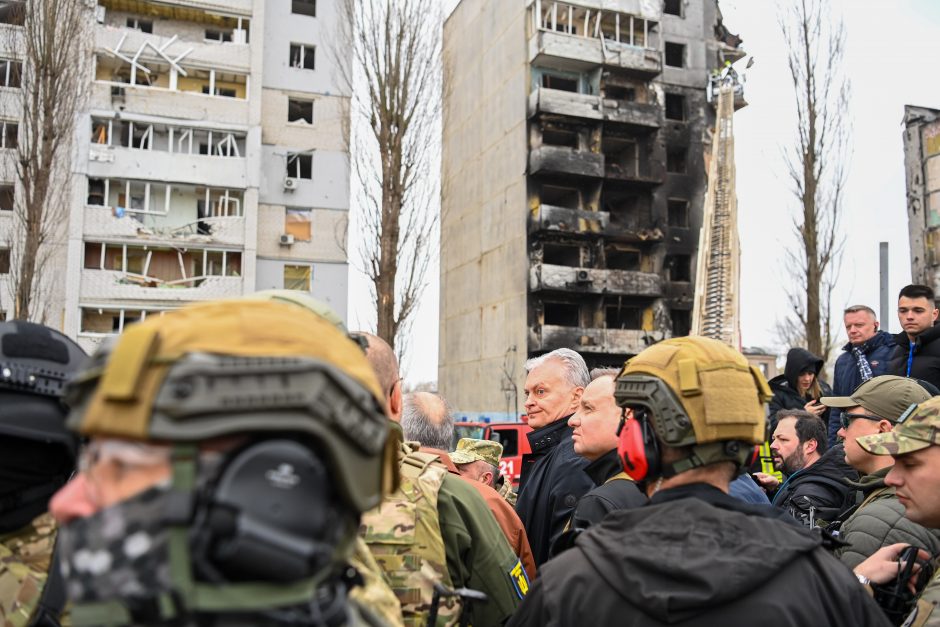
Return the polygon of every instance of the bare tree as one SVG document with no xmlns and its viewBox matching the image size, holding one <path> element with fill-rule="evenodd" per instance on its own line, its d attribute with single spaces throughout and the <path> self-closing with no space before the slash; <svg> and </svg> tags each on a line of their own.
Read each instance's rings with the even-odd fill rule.
<svg viewBox="0 0 940 627">
<path fill-rule="evenodd" d="M 352 95 L 350 145 L 353 168 L 353 187 L 359 209 L 359 257 L 371 282 L 377 317 L 377 335 L 389 343 L 402 359 L 405 345 L 404 340 L 426 284 L 438 222 L 438 182 L 432 167 L 439 157 L 441 93 L 441 21 L 437 3 L 420 0 L 342 0 L 342 31 L 336 50 L 341 57 L 337 65 Z"/>
<path fill-rule="evenodd" d="M 19 27 L 4 30 L 10 49 L 15 50 L 21 62 L 19 98 L 7 105 L 6 117 L 19 117 L 18 133 L 8 133 L 7 142 L 16 142 L 16 160 L 13 172 L 4 173 L 16 180 L 11 231 L 6 234 L 10 248 L 10 280 L 13 318 L 45 321 L 51 287 L 58 277 L 52 265 L 54 258 L 63 251 L 71 193 L 72 150 L 76 119 L 85 102 L 88 87 L 89 47 L 91 39 L 91 7 L 85 0 L 31 0 L 8 4 L 6 19 Z"/>
<path fill-rule="evenodd" d="M 800 210 L 794 220 L 795 233 L 801 245 L 797 250 L 787 250 L 785 263 L 794 280 L 787 292 L 791 307 L 791 323 L 782 326 L 805 340 L 807 349 L 827 361 L 834 341 L 831 320 L 831 297 L 839 269 L 844 240 L 838 233 L 850 150 L 848 113 L 850 86 L 844 71 L 845 33 L 843 21 L 831 21 L 826 0 L 793 0 L 793 4 L 779 16 L 779 20 L 788 48 L 788 65 L 793 87 L 797 114 L 795 141 L 784 153 L 792 192 L 799 203 Z"/>
</svg>

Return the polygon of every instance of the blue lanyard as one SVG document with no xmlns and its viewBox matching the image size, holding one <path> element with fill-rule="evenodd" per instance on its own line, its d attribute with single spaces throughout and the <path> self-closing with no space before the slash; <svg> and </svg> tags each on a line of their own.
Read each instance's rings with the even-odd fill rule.
<svg viewBox="0 0 940 627">
<path fill-rule="evenodd" d="M 909 353 L 907 363 L 907 371 L 906 376 L 909 377 L 911 376 L 911 372 L 914 355 L 915 346 L 915 342 L 909 342 Z"/>
</svg>

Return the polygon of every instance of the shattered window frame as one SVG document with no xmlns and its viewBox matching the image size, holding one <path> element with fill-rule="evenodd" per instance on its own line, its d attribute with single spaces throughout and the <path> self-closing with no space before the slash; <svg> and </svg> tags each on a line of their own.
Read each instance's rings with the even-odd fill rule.
<svg viewBox="0 0 940 627">
<path fill-rule="evenodd" d="M 310 292 L 312 285 L 312 273 L 313 267 L 309 264 L 284 264 L 282 272 L 283 274 L 283 289 L 295 290 L 305 292 Z"/>
<path fill-rule="evenodd" d="M 289 59 L 288 63 L 289 67 L 296 69 L 309 70 L 316 70 L 315 64 L 316 46 L 312 44 L 307 44 L 296 42 L 291 42 L 289 50 Z"/>
<path fill-rule="evenodd" d="M 311 99 L 303 99 L 288 97 L 288 123 L 294 123 L 305 122 L 312 125 L 314 120 L 314 101 Z"/>
</svg>

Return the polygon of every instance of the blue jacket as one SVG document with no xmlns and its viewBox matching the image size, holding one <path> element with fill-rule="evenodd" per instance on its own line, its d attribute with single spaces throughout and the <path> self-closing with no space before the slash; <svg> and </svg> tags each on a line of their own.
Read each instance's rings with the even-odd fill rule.
<svg viewBox="0 0 940 627">
<path fill-rule="evenodd" d="M 896 347 L 894 336 L 886 331 L 878 331 L 875 335 L 864 343 L 860 348 L 870 364 L 873 376 L 877 376 L 890 373 L 889 364 Z M 852 343 L 847 343 L 842 349 L 842 353 L 836 360 L 832 387 L 834 396 L 849 396 L 862 382 L 856 361 L 852 353 Z M 833 446 L 836 441 L 836 434 L 840 427 L 841 410 L 837 408 L 832 408 L 829 419 L 829 445 Z"/>
</svg>

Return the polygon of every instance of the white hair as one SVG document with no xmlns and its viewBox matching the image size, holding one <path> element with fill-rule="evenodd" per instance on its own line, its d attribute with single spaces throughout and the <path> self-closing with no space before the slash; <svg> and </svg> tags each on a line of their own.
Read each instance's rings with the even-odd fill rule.
<svg viewBox="0 0 940 627">
<path fill-rule="evenodd" d="M 583 358 L 576 352 L 567 348 L 560 348 L 540 356 L 529 359 L 525 363 L 524 368 L 527 373 L 551 360 L 556 360 L 561 362 L 564 372 L 564 380 L 573 387 L 586 387 L 591 380 L 587 366 Z"/>
</svg>

